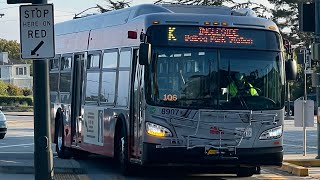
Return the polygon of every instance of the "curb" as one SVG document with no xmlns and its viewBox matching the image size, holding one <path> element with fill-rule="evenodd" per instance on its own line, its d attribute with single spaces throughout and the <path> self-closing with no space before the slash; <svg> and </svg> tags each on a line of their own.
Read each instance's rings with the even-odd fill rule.
<svg viewBox="0 0 320 180">
<path fill-rule="evenodd" d="M 35 170 L 33 166 L 0 166 L 0 171 L 1 173 L 14 174 L 34 174 L 34 170 Z M 54 167 L 54 173 L 63 174 L 86 174 L 86 171 L 82 168 L 76 168 L 58 167 Z"/>
<path fill-rule="evenodd" d="M 309 176 L 309 171 L 308 167 L 320 167 L 320 160 L 318 159 L 291 159 L 289 160 L 284 160 L 283 164 L 282 162 L 282 168 L 281 166 L 280 170 L 285 171 L 298 176 Z"/>
<path fill-rule="evenodd" d="M 286 162 L 283 162 L 281 167 L 280 170 L 285 171 L 298 176 L 309 176 L 308 168 L 306 168 L 302 166 L 297 165 Z"/>
<path fill-rule="evenodd" d="M 4 113 L 5 116 L 34 116 L 34 114 L 10 114 Z"/>
</svg>

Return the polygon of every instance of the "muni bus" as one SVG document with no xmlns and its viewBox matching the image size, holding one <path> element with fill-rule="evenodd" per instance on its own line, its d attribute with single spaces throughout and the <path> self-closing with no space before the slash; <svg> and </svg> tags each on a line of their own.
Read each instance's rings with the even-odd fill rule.
<svg viewBox="0 0 320 180">
<path fill-rule="evenodd" d="M 112 157 L 117 159 L 124 174 L 130 172 L 132 165 L 170 165 L 179 164 L 207 166 L 233 166 L 238 176 L 251 176 L 263 165 L 281 165 L 283 157 L 283 130 L 285 87 L 286 80 L 293 78 L 295 73 L 294 62 L 286 59 L 287 55 L 282 38 L 276 25 L 270 20 L 253 16 L 249 10 L 233 10 L 227 7 L 216 7 L 169 5 L 154 5 L 150 4 L 137 6 L 67 21 L 55 25 L 56 56 L 50 60 L 51 131 L 59 158 L 82 158 L 91 153 Z M 238 72 L 256 91 L 255 96 L 242 94 L 240 88 L 236 96 L 231 96 L 228 86 Z"/>
</svg>

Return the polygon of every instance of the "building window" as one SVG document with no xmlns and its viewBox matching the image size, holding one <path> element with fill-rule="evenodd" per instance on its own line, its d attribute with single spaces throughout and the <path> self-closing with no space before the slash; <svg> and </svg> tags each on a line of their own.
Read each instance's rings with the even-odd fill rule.
<svg viewBox="0 0 320 180">
<path fill-rule="evenodd" d="M 16 75 L 26 75 L 27 73 L 26 74 L 27 68 L 25 67 L 16 67 Z"/>
</svg>

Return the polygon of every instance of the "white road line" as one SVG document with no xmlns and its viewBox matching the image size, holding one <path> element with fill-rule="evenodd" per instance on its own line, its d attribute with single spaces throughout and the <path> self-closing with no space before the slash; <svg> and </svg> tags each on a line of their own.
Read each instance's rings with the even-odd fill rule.
<svg viewBox="0 0 320 180">
<path fill-rule="evenodd" d="M 33 143 L 29 143 L 31 144 L 22 144 L 14 145 L 4 146 L 0 146 L 0 150 L 1 148 L 5 148 L 14 147 L 25 146 L 30 145 L 28 146 L 33 145 L 35 144 Z"/>
</svg>

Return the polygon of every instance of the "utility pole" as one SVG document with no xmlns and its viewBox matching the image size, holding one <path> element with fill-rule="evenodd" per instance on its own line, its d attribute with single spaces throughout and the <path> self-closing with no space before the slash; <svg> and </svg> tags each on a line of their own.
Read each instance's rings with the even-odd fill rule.
<svg viewBox="0 0 320 180">
<path fill-rule="evenodd" d="M 34 160 L 35 176 L 35 180 L 54 180 L 53 161 L 53 157 L 51 145 L 50 122 L 50 116 L 49 85 L 49 61 L 50 60 L 46 59 L 33 60 L 33 67 L 34 71 L 33 80 L 33 85 L 34 107 Z M 33 0 L 33 4 L 47 4 L 47 0 Z"/>
<path fill-rule="evenodd" d="M 28 5 L 20 6 L 20 41 L 21 57 L 23 59 L 33 59 L 33 86 L 34 108 L 34 160 L 35 180 L 54 180 L 53 161 L 53 156 L 51 146 L 50 119 L 49 81 L 49 62 L 48 58 L 51 58 L 55 56 L 54 40 L 54 30 L 53 26 L 54 24 L 53 5 L 48 5 L 46 0 L 7 0 L 7 4 L 12 4 L 31 3 L 34 5 Z M 33 22 L 39 22 L 37 28 L 39 29 L 34 29 L 34 27 L 24 26 L 24 23 L 32 21 Z M 43 32 L 47 35 L 34 38 L 36 36 L 29 36 L 29 33 L 34 34 L 39 34 L 39 31 Z M 35 12 L 36 15 L 32 16 L 25 16 L 25 14 L 29 14 L 29 12 Z"/>
<path fill-rule="evenodd" d="M 315 35 L 314 42 L 315 44 L 319 44 L 320 42 L 320 7 L 320 0 L 315 0 Z M 319 119 L 320 114 L 318 114 L 320 112 L 317 112 L 317 143 L 318 143 L 317 148 L 317 155 L 316 159 L 320 159 L 320 117 Z M 319 108 L 320 102 L 319 104 L 320 98 L 320 90 L 318 86 L 316 86 L 317 102 L 316 106 Z M 316 58 L 319 60 L 320 57 Z M 320 54 L 318 53 L 317 53 L 318 55 Z M 319 68 L 320 67 L 316 68 L 319 69 Z M 319 72 L 319 70 L 316 71 Z"/>
</svg>

